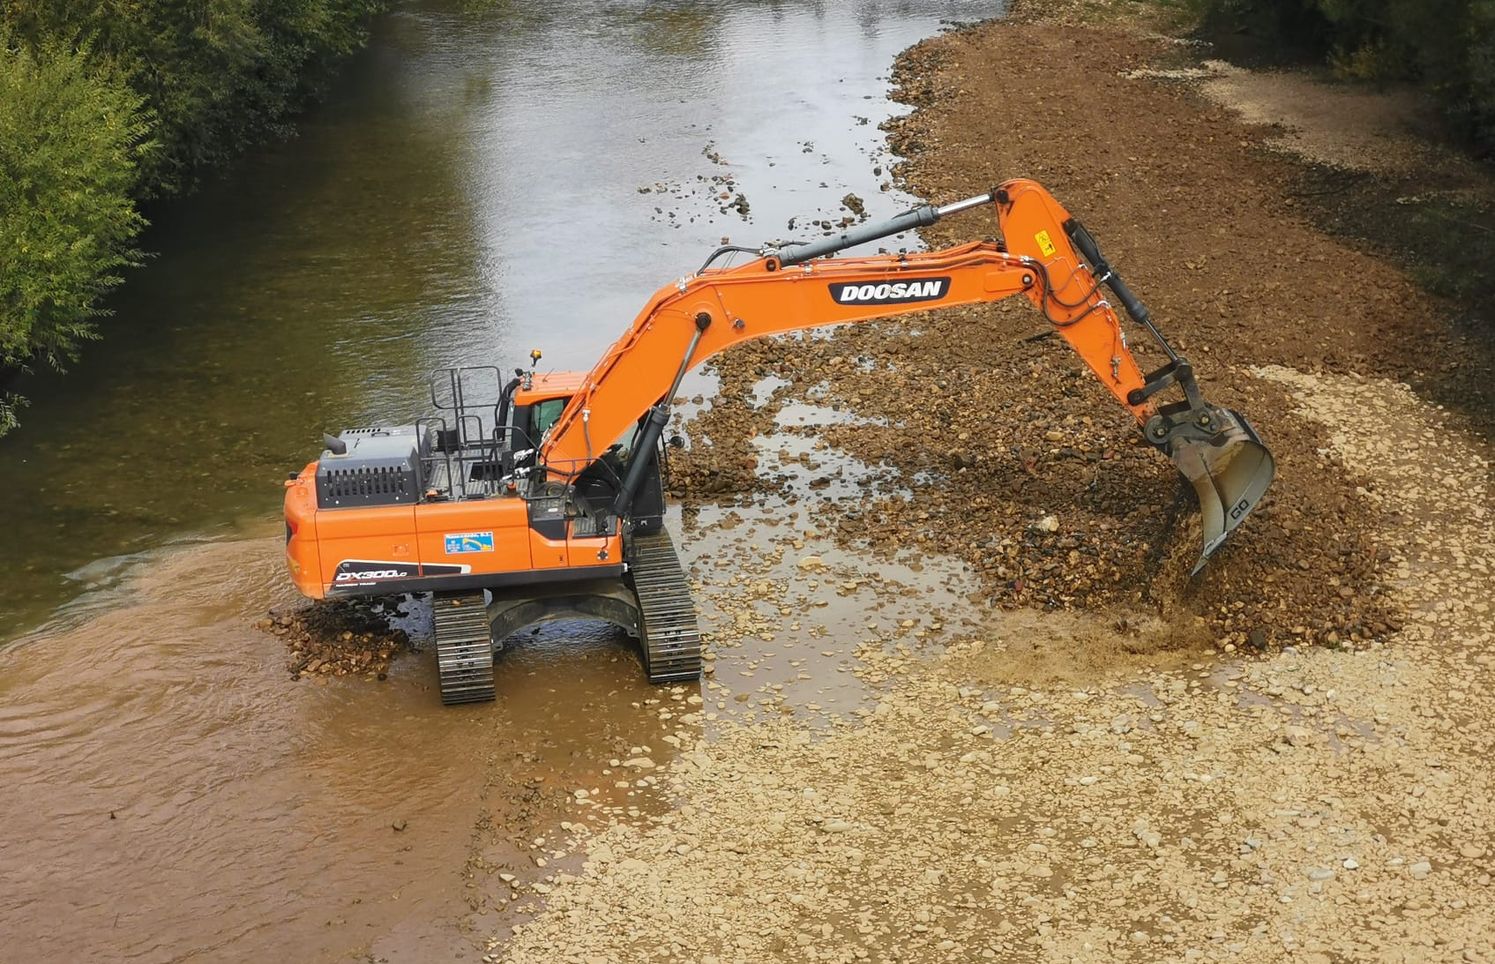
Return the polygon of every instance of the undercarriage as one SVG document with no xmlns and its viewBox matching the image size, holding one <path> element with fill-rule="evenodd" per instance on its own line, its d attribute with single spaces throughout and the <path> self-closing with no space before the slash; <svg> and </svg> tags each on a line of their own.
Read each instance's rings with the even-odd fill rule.
<svg viewBox="0 0 1495 964">
<path fill-rule="evenodd" d="M 605 621 L 623 630 L 638 643 L 645 672 L 652 683 L 691 682 L 701 673 L 701 640 L 689 584 L 667 532 L 639 537 L 631 542 L 628 574 L 623 578 L 554 583 L 546 587 L 503 588 L 485 591 L 433 593 L 433 617 L 441 697 L 447 706 L 494 699 L 494 659 L 506 640 L 525 628 L 553 620 L 578 619 Z"/>
</svg>

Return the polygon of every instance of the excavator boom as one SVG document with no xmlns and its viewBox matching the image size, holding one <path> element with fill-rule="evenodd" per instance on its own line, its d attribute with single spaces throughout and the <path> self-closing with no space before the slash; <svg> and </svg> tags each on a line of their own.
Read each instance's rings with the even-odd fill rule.
<svg viewBox="0 0 1495 964">
<path fill-rule="evenodd" d="M 938 308 L 996 301 L 1018 294 L 1027 297 L 1109 391 L 1136 418 L 1146 440 L 1168 456 L 1194 488 L 1201 508 L 1203 543 L 1195 573 L 1260 501 L 1275 474 L 1272 457 L 1243 415 L 1205 402 L 1189 365 L 1158 332 L 1144 306 L 1105 261 L 1094 239 L 1046 190 L 1031 180 L 1012 180 L 989 193 L 940 208 L 928 206 L 812 244 L 767 250 L 751 262 L 728 269 L 706 269 L 659 290 L 584 380 L 541 444 L 540 458 L 560 480 L 572 477 L 596 459 L 595 441 L 615 439 L 647 413 L 655 430 L 640 451 L 657 442 L 672 397 L 683 373 L 738 342 L 779 333 L 870 320 Z M 932 223 L 947 215 L 985 206 L 994 207 L 1004 243 L 974 242 L 933 252 L 828 259 L 845 248 Z M 1102 290 L 1108 287 L 1138 324 L 1154 337 L 1169 362 L 1145 375 L 1132 354 L 1119 316 Z M 1160 406 L 1157 394 L 1175 386 L 1183 398 Z"/>
</svg>

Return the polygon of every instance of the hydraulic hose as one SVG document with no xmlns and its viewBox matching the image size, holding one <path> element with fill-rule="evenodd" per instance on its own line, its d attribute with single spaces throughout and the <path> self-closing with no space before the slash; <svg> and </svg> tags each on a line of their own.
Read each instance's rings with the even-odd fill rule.
<svg viewBox="0 0 1495 964">
<path fill-rule="evenodd" d="M 1075 217 L 1064 223 L 1064 229 L 1093 270 L 1100 283 L 1104 283 L 1116 296 L 1131 317 L 1150 332 L 1171 360 L 1177 362 L 1178 357 L 1171 346 L 1152 322 L 1149 310 L 1112 269 L 1102 255 L 1095 239 Z"/>
<path fill-rule="evenodd" d="M 497 430 L 501 437 L 506 437 L 508 432 L 508 419 L 514 393 L 520 385 L 521 379 L 516 375 L 504 388 L 501 394 L 500 406 L 497 416 Z M 515 445 L 515 440 L 508 438 L 504 438 L 511 447 Z"/>
</svg>

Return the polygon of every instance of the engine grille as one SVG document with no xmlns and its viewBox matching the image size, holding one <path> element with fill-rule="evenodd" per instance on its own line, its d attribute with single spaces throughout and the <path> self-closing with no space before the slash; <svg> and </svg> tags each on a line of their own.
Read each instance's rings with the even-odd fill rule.
<svg viewBox="0 0 1495 964">
<path fill-rule="evenodd" d="M 319 470 L 318 479 L 318 504 L 330 507 L 353 505 L 377 505 L 415 502 L 419 495 L 415 475 L 409 468 L 398 466 L 365 466 L 354 468 L 331 468 Z"/>
</svg>

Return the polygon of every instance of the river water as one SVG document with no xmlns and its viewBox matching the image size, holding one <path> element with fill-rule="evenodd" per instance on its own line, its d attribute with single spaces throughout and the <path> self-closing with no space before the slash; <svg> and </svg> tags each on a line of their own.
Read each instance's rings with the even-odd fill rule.
<svg viewBox="0 0 1495 964">
<path fill-rule="evenodd" d="M 466 953 L 491 916 L 472 896 L 474 869 L 522 862 L 498 824 L 540 825 L 537 789 L 598 779 L 589 760 L 656 739 L 661 727 L 630 651 L 608 633 L 552 632 L 506 658 L 496 705 L 444 713 L 432 691 L 429 652 L 400 660 L 388 684 L 289 682 L 281 642 L 251 628 L 268 607 L 289 601 L 276 538 L 279 480 L 314 454 L 322 430 L 419 414 L 427 369 L 453 363 L 514 365 L 539 346 L 546 367 L 587 369 L 657 287 L 693 269 L 716 244 L 807 235 L 805 220 L 842 217 L 842 196 L 857 193 L 877 218 L 912 202 L 890 189 L 879 123 L 899 109 L 885 99 L 893 56 L 946 22 L 1000 13 L 991 1 L 504 4 L 479 12 L 439 3 L 405 3 L 374 23 L 372 40 L 288 141 L 257 152 L 196 194 L 153 212 L 152 259 L 115 297 L 104 336 L 67 377 L 34 379 L 23 428 L 0 443 L 0 577 L 0 812 L 0 912 L 8 960 L 340 959 L 354 952 L 412 960 Z"/>
</svg>

